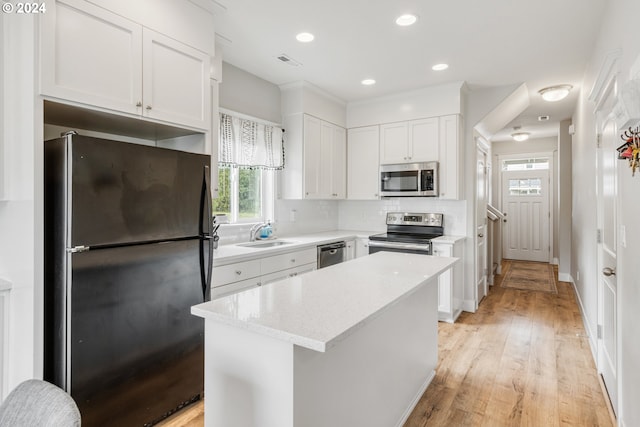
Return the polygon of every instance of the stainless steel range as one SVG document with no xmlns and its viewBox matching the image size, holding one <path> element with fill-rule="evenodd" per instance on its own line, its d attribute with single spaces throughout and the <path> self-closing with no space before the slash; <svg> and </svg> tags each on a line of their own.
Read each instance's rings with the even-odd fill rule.
<svg viewBox="0 0 640 427">
<path fill-rule="evenodd" d="M 389 212 L 386 217 L 387 231 L 388 232 L 369 236 L 369 254 L 381 251 L 412 253 L 432 255 L 432 246 L 431 239 L 444 235 L 443 220 L 443 214 L 439 213 L 413 213 Z"/>
</svg>

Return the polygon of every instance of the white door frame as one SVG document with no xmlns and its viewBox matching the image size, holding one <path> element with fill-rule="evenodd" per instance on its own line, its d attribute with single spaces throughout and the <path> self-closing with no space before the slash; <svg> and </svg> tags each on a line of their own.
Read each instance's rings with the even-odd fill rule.
<svg viewBox="0 0 640 427">
<path fill-rule="evenodd" d="M 556 214 L 553 209 L 553 201 L 557 193 L 557 189 L 553 187 L 555 173 L 554 172 L 554 152 L 531 152 L 529 153 L 507 154 L 502 154 L 498 156 L 498 165 L 494 166 L 499 172 L 499 188 L 498 197 L 499 209 L 504 213 L 503 196 L 503 176 L 502 165 L 504 160 L 515 160 L 533 158 L 539 158 L 543 157 L 549 159 L 549 187 L 548 196 L 549 210 L 550 214 L 549 219 L 549 241 L 550 249 L 548 262 L 552 264 L 554 255 L 553 250 L 554 245 L 553 237 L 554 239 L 553 228 L 554 218 Z M 503 256 L 504 258 L 504 250 L 505 246 L 504 241 L 506 234 L 503 229 L 502 237 L 503 241 L 502 244 Z M 505 220 L 509 221 L 508 216 Z"/>
<path fill-rule="evenodd" d="M 480 302 L 478 288 L 478 283 L 477 279 L 481 270 L 484 270 L 484 296 L 488 293 L 487 260 L 487 226 L 486 205 L 481 208 L 482 212 L 477 211 L 479 202 L 478 197 L 477 180 L 475 180 L 474 193 L 474 219 L 473 217 L 474 229 L 473 239 L 474 245 L 474 264 L 475 266 L 473 280 L 475 307 L 476 311 Z M 487 166 L 491 160 L 491 151 L 489 143 L 481 136 L 475 136 L 476 148 L 474 155 L 475 159 L 474 165 L 477 167 L 478 159 L 478 151 L 485 153 L 485 197 L 487 202 L 490 200 L 488 199 L 490 184 L 490 178 L 489 170 Z M 479 249 L 485 252 L 483 257 L 484 265 L 479 265 L 478 261 Z M 477 224 L 481 213 L 484 220 L 484 227 L 482 232 L 478 232 L 481 224 Z M 482 245 L 482 250 L 478 247 Z M 482 237 L 478 236 L 482 233 Z"/>
<path fill-rule="evenodd" d="M 606 384 L 603 373 L 607 368 L 607 362 L 604 348 L 603 333 L 599 330 L 604 329 L 605 306 L 604 289 L 605 284 L 602 273 L 604 267 L 612 267 L 604 263 L 604 243 L 600 237 L 597 242 L 597 302 L 596 361 L 598 374 L 603 377 L 603 382 L 607 388 L 609 400 L 612 409 L 619 419 L 621 419 L 621 382 L 620 378 L 621 368 L 621 362 L 620 325 L 621 325 L 619 284 L 616 284 L 615 303 L 615 354 L 615 384 Z M 602 126 L 609 119 L 615 121 L 612 117 L 613 102 L 617 96 L 618 75 L 615 62 L 605 79 L 601 81 L 598 93 L 592 100 L 596 103 L 594 110 L 595 128 L 597 139 L 601 138 Z M 599 237 L 604 227 L 604 205 L 601 184 L 604 165 L 602 156 L 603 148 L 598 141 L 596 151 L 596 166 L 595 183 L 597 190 L 597 216 L 596 223 Z M 618 197 L 616 193 L 616 214 L 616 224 L 620 225 L 620 212 L 618 202 Z M 617 238 L 618 228 L 614 232 L 616 254 L 619 253 L 619 242 Z M 616 278 L 620 273 L 621 268 L 616 258 Z M 618 182 L 619 170 L 616 162 L 616 183 Z"/>
</svg>

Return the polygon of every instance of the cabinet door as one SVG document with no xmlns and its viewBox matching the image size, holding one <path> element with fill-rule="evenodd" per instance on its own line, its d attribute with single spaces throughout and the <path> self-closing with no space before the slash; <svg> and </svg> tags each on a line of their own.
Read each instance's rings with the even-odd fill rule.
<svg viewBox="0 0 640 427">
<path fill-rule="evenodd" d="M 304 115 L 303 135 L 304 155 L 303 179 L 304 181 L 304 193 L 303 198 L 312 199 L 322 198 L 320 174 L 322 163 L 321 164 L 322 131 L 321 120 L 311 116 Z"/>
<path fill-rule="evenodd" d="M 143 32 L 143 52 L 144 56 L 143 69 L 143 101 L 144 115 L 150 118 L 184 125 L 205 130 L 210 130 L 210 102 L 211 98 L 209 85 L 210 61 L 209 55 L 146 28 Z"/>
<path fill-rule="evenodd" d="M 451 269 L 450 269 L 440 275 L 438 281 L 439 286 L 438 299 L 438 309 L 441 314 L 441 320 L 448 319 L 451 317 L 452 307 L 452 278 Z M 448 244 L 437 244 L 433 243 L 433 254 L 436 256 L 448 257 L 452 256 L 452 246 Z"/>
<path fill-rule="evenodd" d="M 40 38 L 41 46 L 41 77 L 40 92 L 45 95 L 127 113 L 139 114 L 141 110 L 135 105 L 142 101 L 142 26 L 84 1 L 70 0 L 57 0 L 52 7 L 47 2 L 47 12 L 41 16 Z"/>
<path fill-rule="evenodd" d="M 409 149 L 408 158 L 411 162 L 434 161 L 439 161 L 439 123 L 438 118 L 428 118 L 430 119 L 413 120 L 408 123 Z"/>
<path fill-rule="evenodd" d="M 464 177 L 460 175 L 462 171 L 462 164 L 461 153 L 459 149 L 458 131 L 459 129 L 459 115 L 440 116 L 439 131 L 440 156 L 439 163 L 439 197 L 447 199 L 458 199 L 463 196 L 462 191 L 462 185 Z"/>
<path fill-rule="evenodd" d="M 347 155 L 346 150 L 346 131 L 344 128 L 337 126 L 333 126 L 332 139 L 332 156 L 330 161 L 328 162 L 331 167 L 329 178 L 332 180 L 332 189 L 331 194 L 333 199 L 342 199 L 346 198 L 346 159 Z"/>
<path fill-rule="evenodd" d="M 319 174 L 319 197 L 327 199 L 334 198 L 333 183 L 333 164 L 332 166 L 334 144 L 333 143 L 335 126 L 330 123 L 321 120 L 320 156 L 318 168 Z"/>
<path fill-rule="evenodd" d="M 357 258 L 368 255 L 369 253 L 369 239 L 367 238 L 357 238 L 356 240 L 356 244 L 355 257 Z"/>
<path fill-rule="evenodd" d="M 408 125 L 406 121 L 397 123 L 385 124 L 380 126 L 380 163 L 382 164 L 405 163 L 410 161 L 408 158 Z"/>
<path fill-rule="evenodd" d="M 347 198 L 353 200 L 371 200 L 378 199 L 379 185 L 379 130 L 379 126 L 370 126 L 361 128 L 349 129 L 347 141 Z"/>
</svg>

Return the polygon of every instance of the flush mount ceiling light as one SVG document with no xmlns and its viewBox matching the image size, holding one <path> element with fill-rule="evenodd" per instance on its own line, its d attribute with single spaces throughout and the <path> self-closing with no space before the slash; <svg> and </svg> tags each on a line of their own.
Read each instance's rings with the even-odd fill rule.
<svg viewBox="0 0 640 427">
<path fill-rule="evenodd" d="M 572 88 L 572 85 L 559 85 L 557 86 L 553 86 L 541 89 L 539 93 L 545 101 L 552 102 L 560 101 L 566 97 L 569 93 Z"/>
<path fill-rule="evenodd" d="M 523 132 L 519 131 L 521 128 L 521 126 L 516 126 L 513 128 L 515 132 L 511 134 L 512 138 L 516 141 L 521 142 L 526 140 L 529 138 L 530 134 L 529 132 Z"/>
<path fill-rule="evenodd" d="M 313 34 L 307 32 L 303 32 L 296 35 L 296 39 L 300 42 L 301 42 L 305 43 L 313 41 L 315 37 L 314 36 Z"/>
<path fill-rule="evenodd" d="M 409 26 L 414 24 L 417 20 L 417 16 L 416 16 L 412 14 L 406 14 L 399 16 L 395 21 L 397 25 L 402 26 Z"/>
<path fill-rule="evenodd" d="M 364 85 L 368 86 L 371 85 L 373 85 L 377 82 L 373 79 L 365 79 L 361 81 L 361 84 Z"/>
<path fill-rule="evenodd" d="M 439 63 L 441 64 L 437 64 L 433 66 L 432 65 L 432 70 L 437 71 L 442 71 L 448 69 L 449 65 L 444 63 Z"/>
</svg>

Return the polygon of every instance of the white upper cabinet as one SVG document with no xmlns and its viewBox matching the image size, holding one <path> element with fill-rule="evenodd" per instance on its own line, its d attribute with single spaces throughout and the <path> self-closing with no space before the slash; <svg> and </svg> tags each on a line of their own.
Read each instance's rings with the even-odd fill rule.
<svg viewBox="0 0 640 427">
<path fill-rule="evenodd" d="M 147 117 L 168 122 L 179 123 L 198 128 L 206 128 L 208 123 L 210 93 L 209 84 L 210 67 L 208 54 L 189 47 L 161 34 L 145 28 L 143 32 L 143 97 L 144 113 Z"/>
<path fill-rule="evenodd" d="M 209 84 L 210 62 L 209 55 L 142 26 L 110 11 L 81 0 L 57 0 L 41 18 L 41 93 L 46 96 L 79 103 L 98 108 L 207 131 L 210 127 L 210 91 Z"/>
<path fill-rule="evenodd" d="M 374 200 L 379 198 L 379 152 L 378 148 L 379 144 L 380 134 L 379 125 L 350 129 L 349 128 L 347 140 L 347 198 L 351 200 Z"/>
<path fill-rule="evenodd" d="M 304 193 L 304 198 L 313 199 L 318 199 L 323 197 L 321 186 L 321 178 L 323 147 L 323 128 L 321 120 L 305 114 L 303 127 L 304 131 L 303 143 L 304 161 L 303 167 Z"/>
<path fill-rule="evenodd" d="M 438 157 L 439 140 L 438 133 L 438 118 L 429 118 L 425 119 L 415 120 L 386 124 L 380 126 L 380 164 L 409 163 L 427 161 L 437 161 Z"/>
<path fill-rule="evenodd" d="M 41 92 L 52 97 L 75 101 L 108 109 L 136 114 L 142 111 L 136 104 L 142 100 L 142 29 L 140 25 L 84 1 L 72 0 L 57 0 L 52 8 L 48 3 L 47 12 L 41 16 Z"/>
<path fill-rule="evenodd" d="M 439 117 L 439 197 L 446 199 L 453 199 L 457 200 L 464 197 L 463 188 L 464 177 L 462 172 L 463 170 L 463 156 L 460 147 L 459 137 L 461 122 L 459 114 Z"/>
<path fill-rule="evenodd" d="M 344 199 L 346 195 L 346 130 L 341 127 L 307 114 L 296 114 L 285 118 L 285 167 L 280 176 L 281 197 L 287 199 Z"/>
</svg>

